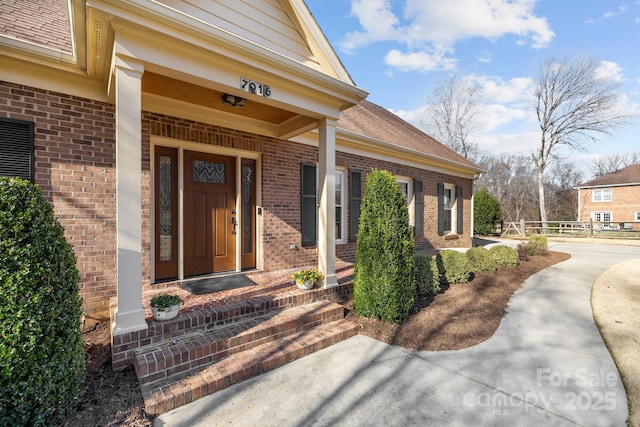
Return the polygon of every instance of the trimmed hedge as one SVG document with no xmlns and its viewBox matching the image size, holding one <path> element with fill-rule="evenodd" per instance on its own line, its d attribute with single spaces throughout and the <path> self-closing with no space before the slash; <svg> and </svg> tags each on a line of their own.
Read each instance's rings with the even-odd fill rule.
<svg viewBox="0 0 640 427">
<path fill-rule="evenodd" d="M 451 284 L 456 283 L 464 283 L 468 282 L 471 276 L 471 270 L 467 256 L 463 253 L 452 250 L 443 250 L 438 253 L 436 260 L 438 268 L 443 282 Z"/>
<path fill-rule="evenodd" d="M 528 240 L 528 244 L 530 247 L 530 255 L 537 255 L 548 249 L 548 244 L 547 237 L 543 235 L 531 235 Z"/>
<path fill-rule="evenodd" d="M 513 267 L 519 265 L 519 260 L 518 251 L 515 249 L 507 246 L 501 245 L 490 247 L 489 251 L 493 258 L 496 264 L 501 265 Z"/>
<path fill-rule="evenodd" d="M 469 267 L 471 271 L 475 273 L 482 272 L 488 272 L 492 273 L 497 271 L 496 264 L 494 259 L 489 251 L 485 248 L 480 246 L 471 248 L 466 252 L 466 256 L 469 261 Z"/>
<path fill-rule="evenodd" d="M 436 260 L 430 256 L 422 254 L 416 255 L 415 262 L 417 286 L 418 296 L 436 295 L 441 290 L 440 285 L 440 277 Z"/>
<path fill-rule="evenodd" d="M 0 419 L 3 425 L 20 426 L 57 425 L 71 410 L 81 394 L 81 387 L 84 377 L 84 353 L 80 328 L 81 300 L 78 294 L 79 277 L 72 248 L 65 239 L 62 226 L 54 218 L 52 206 L 46 201 L 38 187 L 23 179 L 0 177 Z"/>
<path fill-rule="evenodd" d="M 413 234 L 409 221 L 409 215 L 403 194 L 393 175 L 389 171 L 374 170 L 367 176 L 365 193 L 362 203 L 357 237 L 356 260 L 354 267 L 354 308 L 361 316 L 377 318 L 393 323 L 400 323 L 407 318 L 413 308 L 416 294 L 416 278 L 414 262 L 414 245 Z"/>
</svg>

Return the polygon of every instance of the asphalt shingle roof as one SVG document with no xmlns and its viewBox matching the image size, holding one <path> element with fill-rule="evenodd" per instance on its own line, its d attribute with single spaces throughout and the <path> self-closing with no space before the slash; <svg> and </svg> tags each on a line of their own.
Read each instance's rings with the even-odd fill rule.
<svg viewBox="0 0 640 427">
<path fill-rule="evenodd" d="M 338 128 L 357 134 L 386 142 L 402 147 L 464 165 L 474 169 L 480 169 L 477 165 L 444 145 L 389 111 L 371 102 L 365 100 L 342 112 L 337 123 Z"/>
<path fill-rule="evenodd" d="M 0 4 L 0 35 L 4 35 L 72 54 L 72 44 L 69 15 L 68 4 L 66 0 L 2 0 Z"/>
<path fill-rule="evenodd" d="M 610 174 L 602 176 L 593 180 L 580 185 L 577 187 L 590 187 L 614 185 L 632 184 L 636 184 L 640 183 L 640 163 L 632 165 L 626 167 Z"/>
</svg>

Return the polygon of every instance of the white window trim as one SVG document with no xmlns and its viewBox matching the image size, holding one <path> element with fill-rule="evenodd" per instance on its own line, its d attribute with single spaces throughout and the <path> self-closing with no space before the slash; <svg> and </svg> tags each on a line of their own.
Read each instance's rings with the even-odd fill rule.
<svg viewBox="0 0 640 427">
<path fill-rule="evenodd" d="M 451 193 L 451 197 L 450 200 L 451 206 L 449 209 L 445 204 L 445 216 L 447 211 L 451 212 L 450 222 L 451 226 L 450 230 L 445 229 L 444 232 L 446 234 L 457 234 L 457 199 L 456 188 L 455 184 L 444 183 L 444 188 L 445 192 L 450 189 Z"/>
<path fill-rule="evenodd" d="M 346 223 L 347 219 L 347 206 L 346 195 L 347 191 L 346 186 L 347 171 L 345 167 L 337 166 L 335 172 L 336 177 L 339 173 L 342 177 L 341 184 L 342 184 L 341 193 L 341 230 L 340 230 L 342 238 L 340 239 L 335 239 L 335 244 L 347 244 L 347 235 L 346 237 L 347 229 Z M 319 167 L 320 166 L 316 165 L 316 198 L 319 202 Z M 318 229 L 319 225 L 319 217 L 318 215 L 316 226 Z"/>
<path fill-rule="evenodd" d="M 608 223 L 610 222 L 614 222 L 613 216 L 613 212 L 611 211 L 592 211 L 591 214 L 591 219 L 595 222 L 604 222 Z M 607 214 L 610 216 L 610 220 L 606 220 L 603 218 L 602 217 Z M 596 217 L 598 215 L 602 216 L 600 220 L 597 220 Z"/>
<path fill-rule="evenodd" d="M 336 239 L 335 244 L 343 244 L 347 243 L 347 227 L 346 225 L 347 219 L 347 171 L 345 167 L 336 167 L 336 176 L 341 175 L 341 195 L 340 199 L 341 205 L 340 231 L 341 239 Z"/>
<path fill-rule="evenodd" d="M 613 201 L 612 200 L 612 190 L 610 189 L 600 189 L 596 190 L 592 190 L 592 201 L 596 203 L 609 202 Z"/>
<path fill-rule="evenodd" d="M 396 180 L 398 184 L 407 184 L 407 195 L 405 200 L 405 204 L 407 205 L 409 213 L 409 222 L 411 226 L 415 226 L 415 199 L 413 189 L 413 181 L 411 178 L 402 176 L 396 176 Z"/>
<path fill-rule="evenodd" d="M 635 212 L 635 221 L 640 221 L 640 212 Z"/>
</svg>

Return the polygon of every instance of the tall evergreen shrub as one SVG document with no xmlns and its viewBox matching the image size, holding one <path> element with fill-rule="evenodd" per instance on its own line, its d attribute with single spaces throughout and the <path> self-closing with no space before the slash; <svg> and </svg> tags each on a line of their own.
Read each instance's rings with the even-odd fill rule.
<svg viewBox="0 0 640 427">
<path fill-rule="evenodd" d="M 362 203 L 357 241 L 354 288 L 354 308 L 361 316 L 378 318 L 391 323 L 400 323 L 407 318 L 413 307 L 416 293 L 416 280 L 414 262 L 414 243 L 412 230 L 409 221 L 409 214 L 402 192 L 393 175 L 389 171 L 373 170 L 367 177 L 364 197 Z"/>
<path fill-rule="evenodd" d="M 484 187 L 474 192 L 474 232 L 483 235 L 489 235 L 494 229 L 495 225 L 502 217 L 502 212 L 499 200 L 485 187 Z"/>
<path fill-rule="evenodd" d="M 79 278 L 74 254 L 63 234 L 63 229 L 54 217 L 52 207 L 44 198 L 39 188 L 27 181 L 16 178 L 0 177 L 0 420 L 2 425 L 19 426 L 44 426 L 57 425 L 72 408 L 79 398 L 84 374 L 84 354 L 80 328 L 81 302 L 78 293 Z"/>
</svg>

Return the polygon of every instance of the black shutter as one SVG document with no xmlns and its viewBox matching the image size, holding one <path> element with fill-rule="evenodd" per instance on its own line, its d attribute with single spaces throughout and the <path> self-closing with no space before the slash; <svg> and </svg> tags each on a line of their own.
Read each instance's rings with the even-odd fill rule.
<svg viewBox="0 0 640 427">
<path fill-rule="evenodd" d="M 418 236 L 424 235 L 424 199 L 423 195 L 422 180 L 414 180 L 415 214 L 415 225 L 414 234 Z"/>
<path fill-rule="evenodd" d="M 457 231 L 458 235 L 463 233 L 463 218 L 464 220 L 463 211 L 463 191 L 462 186 L 456 186 L 457 194 L 456 200 L 457 204 Z"/>
<path fill-rule="evenodd" d="M 313 164 L 301 164 L 301 220 L 302 246 L 313 246 L 317 244 L 317 212 L 318 214 L 317 201 L 316 166 Z"/>
<path fill-rule="evenodd" d="M 33 122 L 4 118 L 0 118 L 0 176 L 19 177 L 28 180 L 33 181 L 34 175 L 34 126 Z"/>
<path fill-rule="evenodd" d="M 359 171 L 350 171 L 350 200 L 349 213 L 350 217 L 349 224 L 349 240 L 355 242 L 357 239 L 357 235 L 359 227 L 360 207 L 361 207 L 362 195 L 361 187 L 362 173 Z"/>
<path fill-rule="evenodd" d="M 444 232 L 444 217 L 445 213 L 444 198 L 444 183 L 437 183 L 438 209 L 438 234 L 443 236 Z"/>
</svg>

